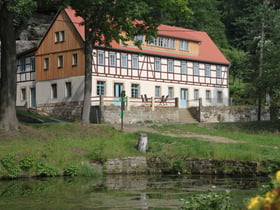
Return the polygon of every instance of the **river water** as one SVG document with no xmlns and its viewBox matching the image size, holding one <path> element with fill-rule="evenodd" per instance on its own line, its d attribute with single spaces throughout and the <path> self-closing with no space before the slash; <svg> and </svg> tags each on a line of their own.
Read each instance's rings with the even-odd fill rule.
<svg viewBox="0 0 280 210">
<path fill-rule="evenodd" d="M 268 178 L 255 177 L 239 178 L 232 178 L 212 176 L 105 176 L 101 178 L 89 178 L 81 177 L 65 178 L 23 179 L 8 181 L 0 181 L 0 209 L 91 209 L 178 209 L 182 203 L 182 199 L 184 199 L 192 193 L 201 192 L 205 192 L 210 189 L 214 191 L 223 191 L 230 190 L 232 201 L 237 208 L 241 208 L 243 204 L 244 199 L 255 195 L 260 187 L 268 182 Z"/>
</svg>

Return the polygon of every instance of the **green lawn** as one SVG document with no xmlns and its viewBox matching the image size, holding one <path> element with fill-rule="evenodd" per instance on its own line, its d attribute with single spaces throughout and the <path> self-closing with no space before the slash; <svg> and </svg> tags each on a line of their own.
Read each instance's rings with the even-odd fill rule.
<svg viewBox="0 0 280 210">
<path fill-rule="evenodd" d="M 80 126 L 80 123 L 51 123 L 49 124 L 24 124 L 17 133 L 6 133 L 0 130 L 0 162 L 0 175 L 5 176 L 15 177 L 19 174 L 32 175 L 38 174 L 45 175 L 59 175 L 63 173 L 87 175 L 89 173 L 87 161 L 97 161 L 102 162 L 109 158 L 144 155 L 135 149 L 139 134 L 144 131 L 140 131 L 133 133 L 125 133 L 113 128 L 109 125 L 91 125 L 87 127 Z M 242 160 L 280 160 L 279 154 L 280 142 L 279 127 L 280 121 L 273 122 L 231 123 L 209 124 L 195 124 L 152 126 L 156 132 L 148 133 L 149 143 L 149 150 L 147 156 L 178 157 L 191 157 Z M 188 133 L 205 134 L 225 137 L 239 141 L 236 143 L 220 143 L 208 141 L 204 141 L 196 137 L 169 137 L 166 133 L 182 135 Z"/>
</svg>

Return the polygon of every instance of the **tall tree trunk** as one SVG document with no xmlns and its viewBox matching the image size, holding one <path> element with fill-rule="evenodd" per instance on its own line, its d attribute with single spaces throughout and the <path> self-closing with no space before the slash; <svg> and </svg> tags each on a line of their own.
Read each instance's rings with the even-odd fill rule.
<svg viewBox="0 0 280 210">
<path fill-rule="evenodd" d="M 13 13 L 9 12 L 7 8 L 4 3 L 1 8 L 0 17 L 0 25 L 1 47 L 1 69 L 0 92 L 0 128 L 7 130 L 5 131 L 14 130 L 18 128 L 18 121 L 16 115 L 16 72 L 17 68 L 16 63 L 16 35 L 15 30 L 13 26 Z"/>
<path fill-rule="evenodd" d="M 90 119 L 89 121 L 90 115 L 91 102 L 92 86 L 92 58 L 93 44 L 90 33 L 91 33 L 88 25 L 86 20 L 85 25 L 85 67 L 84 92 L 83 110 L 82 113 L 82 124 L 87 125 L 90 123 Z"/>
</svg>

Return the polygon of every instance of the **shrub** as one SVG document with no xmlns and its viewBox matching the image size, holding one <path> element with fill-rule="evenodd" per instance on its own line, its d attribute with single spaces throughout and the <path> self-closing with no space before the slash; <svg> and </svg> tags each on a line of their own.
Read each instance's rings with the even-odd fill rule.
<svg viewBox="0 0 280 210">
<path fill-rule="evenodd" d="M 47 165 L 44 163 L 38 163 L 36 167 L 36 172 L 38 176 L 49 177 L 57 176 L 59 175 L 58 170 L 52 167 Z"/>
<path fill-rule="evenodd" d="M 19 167 L 15 156 L 11 154 L 8 154 L 1 158 L 1 163 L 7 174 L 5 175 L 10 178 L 14 178 L 18 177 L 20 172 L 20 168 Z"/>
<path fill-rule="evenodd" d="M 28 171 L 30 169 L 34 166 L 34 159 L 31 157 L 27 157 L 23 159 L 19 162 L 19 164 L 20 168 L 24 171 Z"/>
<path fill-rule="evenodd" d="M 64 168 L 63 175 L 66 176 L 77 176 L 78 172 L 78 168 L 74 166 L 69 166 L 66 168 Z"/>
</svg>

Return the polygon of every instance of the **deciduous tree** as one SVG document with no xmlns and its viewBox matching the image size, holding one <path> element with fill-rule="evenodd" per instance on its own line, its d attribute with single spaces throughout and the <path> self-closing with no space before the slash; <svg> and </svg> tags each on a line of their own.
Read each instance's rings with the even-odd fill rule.
<svg viewBox="0 0 280 210">
<path fill-rule="evenodd" d="M 1 67 L 0 90 L 0 128 L 7 130 L 5 131 L 14 130 L 18 128 L 18 121 L 16 115 L 16 72 L 17 68 L 16 63 L 16 40 L 17 34 L 22 28 L 22 27 L 26 21 L 26 17 L 30 15 L 33 8 L 35 7 L 36 3 L 34 0 L 0 0 L 0 29 L 1 51 Z"/>
</svg>

